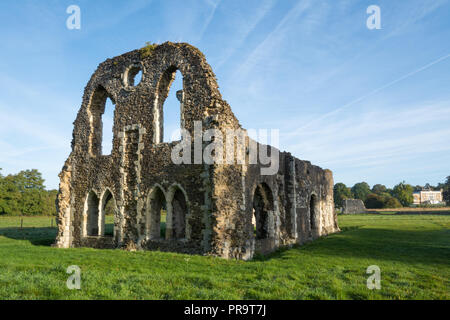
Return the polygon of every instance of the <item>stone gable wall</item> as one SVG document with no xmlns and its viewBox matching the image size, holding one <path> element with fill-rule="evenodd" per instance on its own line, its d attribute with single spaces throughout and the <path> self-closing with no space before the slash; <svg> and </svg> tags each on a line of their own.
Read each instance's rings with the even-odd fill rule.
<svg viewBox="0 0 450 320">
<path fill-rule="evenodd" d="M 86 86 L 81 106 L 74 124 L 72 150 L 60 174 L 61 183 L 57 200 L 59 230 L 55 244 L 60 247 L 74 247 L 87 246 L 101 248 L 145 249 L 216 255 L 226 258 L 249 259 L 257 252 L 270 252 L 281 246 L 304 242 L 339 230 L 333 204 L 333 181 L 331 171 L 321 169 L 284 152 L 279 153 L 279 171 L 273 175 L 260 175 L 261 165 L 249 164 L 247 157 L 245 164 L 174 164 L 171 159 L 172 148 L 179 142 L 162 143 L 164 104 L 176 71 L 180 71 L 183 77 L 183 91 L 176 94 L 181 104 L 180 126 L 194 137 L 195 121 L 201 121 L 203 129 L 217 129 L 224 133 L 229 129 L 242 129 L 226 101 L 222 99 L 214 73 L 201 52 L 190 44 L 166 42 L 153 48 L 149 55 L 142 50 L 135 50 L 105 61 L 99 65 Z M 99 201 L 98 210 L 99 231 L 104 229 L 103 207 L 108 189 L 115 203 L 113 236 L 90 234 L 86 227 L 92 219 L 92 203 L 87 200 L 88 194 L 93 193 Z M 101 155 L 102 117 L 107 97 L 115 104 L 112 151 L 110 155 Z M 161 205 L 164 198 L 167 213 L 166 236 L 162 239 L 149 229 L 158 222 L 155 212 L 157 202 Z M 258 220 L 264 221 L 263 238 L 255 238 L 252 220 L 256 193 L 259 201 Z M 183 218 L 181 226 L 185 226 L 185 237 L 174 237 L 175 226 Z M 131 79 L 139 69 L 143 74 L 141 82 L 135 86 Z M 241 147 L 248 148 L 251 139 L 247 139 Z M 311 211 L 315 215 L 311 224 Z M 203 141 L 202 150 L 207 145 Z"/>
</svg>

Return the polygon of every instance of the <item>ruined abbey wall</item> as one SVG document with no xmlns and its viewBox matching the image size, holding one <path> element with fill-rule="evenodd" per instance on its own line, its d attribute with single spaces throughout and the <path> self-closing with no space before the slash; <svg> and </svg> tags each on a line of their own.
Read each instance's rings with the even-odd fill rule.
<svg viewBox="0 0 450 320">
<path fill-rule="evenodd" d="M 174 163 L 171 157 L 172 150 L 180 142 L 162 143 L 164 111 L 163 105 L 177 70 L 183 75 L 183 91 L 177 93 L 181 110 L 180 126 L 194 139 L 200 138 L 200 144 L 189 146 L 193 156 L 199 147 L 201 153 L 208 145 L 198 135 L 195 126 L 201 124 L 202 130 L 215 129 L 225 133 L 228 129 L 242 129 L 226 101 L 221 97 L 215 77 L 203 54 L 197 49 L 187 44 L 166 43 L 156 46 L 150 46 L 124 54 L 101 63 L 86 86 L 81 107 L 74 123 L 72 150 L 60 174 L 61 183 L 57 200 L 59 230 L 55 244 L 60 247 L 74 247 L 87 246 L 101 248 L 147 249 L 216 255 L 226 258 L 249 259 L 257 252 L 267 253 L 281 246 L 304 242 L 339 230 L 333 204 L 333 180 L 331 171 L 322 169 L 306 161 L 302 161 L 285 152 L 278 152 L 279 169 L 272 175 L 261 175 L 261 169 L 266 165 L 252 164 L 246 154 L 244 163 Z M 102 155 L 102 117 L 107 97 L 115 104 L 113 135 L 113 148 L 110 155 Z M 105 234 L 105 207 L 110 200 L 114 205 L 114 234 Z M 236 145 L 246 150 L 252 145 L 262 146 L 249 138 Z M 160 230 L 161 208 L 167 212 L 164 235 Z M 142 81 L 135 85 L 133 78 L 138 71 L 142 72 Z"/>
</svg>

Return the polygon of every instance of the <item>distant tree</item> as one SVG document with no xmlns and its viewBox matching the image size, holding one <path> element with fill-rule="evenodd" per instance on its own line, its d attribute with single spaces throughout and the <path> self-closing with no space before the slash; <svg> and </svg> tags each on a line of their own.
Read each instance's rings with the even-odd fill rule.
<svg viewBox="0 0 450 320">
<path fill-rule="evenodd" d="M 393 191 L 393 196 L 404 206 L 408 206 L 413 203 L 413 192 L 414 188 L 411 185 L 407 184 L 404 181 L 394 186 Z"/>
<path fill-rule="evenodd" d="M 372 188 L 372 192 L 376 194 L 380 194 L 386 192 L 387 190 L 386 186 L 385 186 L 381 184 L 375 184 Z"/>
<path fill-rule="evenodd" d="M 58 191 L 56 190 L 50 190 L 46 192 L 47 194 L 46 196 L 44 209 L 42 213 L 43 215 L 56 216 L 56 205 L 55 203 Z"/>
<path fill-rule="evenodd" d="M 445 201 L 447 205 L 450 205 L 450 190 L 444 190 L 442 195 L 443 197 L 443 201 Z"/>
<path fill-rule="evenodd" d="M 450 176 L 447 176 L 445 181 L 444 184 L 441 184 L 440 189 L 444 190 L 443 191 L 443 199 L 449 206 L 450 204 Z"/>
<path fill-rule="evenodd" d="M 396 199 L 397 198 L 391 197 L 384 202 L 384 204 L 383 208 L 398 208 L 402 207 L 402 204 Z"/>
<path fill-rule="evenodd" d="M 356 199 L 360 199 L 364 201 L 366 200 L 367 196 L 371 193 L 370 186 L 365 182 L 359 182 L 361 183 L 356 183 L 351 189 L 351 190 L 353 194 Z"/>
<path fill-rule="evenodd" d="M 343 200 L 346 199 L 351 198 L 352 196 L 351 190 L 343 183 L 336 183 L 334 186 L 334 191 L 333 189 L 335 207 L 341 208 L 343 204 Z"/>
<path fill-rule="evenodd" d="M 19 215 L 21 212 L 19 203 L 21 198 L 21 194 L 18 189 L 16 185 L 12 176 L 3 177 L 3 175 L 0 179 L 0 214 L 15 215 Z"/>
<path fill-rule="evenodd" d="M 368 194 L 364 202 L 366 208 L 371 209 L 379 209 L 384 207 L 384 205 L 383 198 L 380 196 L 374 193 L 369 193 L 371 194 Z"/>
<path fill-rule="evenodd" d="M 18 173 L 5 176 L 0 174 L 0 214 L 15 215 L 55 215 L 56 211 L 55 202 L 57 191 L 53 189 L 49 191 L 45 190 L 44 181 L 40 172 L 35 169 L 30 170 L 25 170 Z"/>
<path fill-rule="evenodd" d="M 42 175 L 38 170 L 34 169 L 31 169 L 33 170 L 27 170 L 21 171 L 16 175 L 15 176 L 15 182 L 17 185 L 20 191 L 23 192 L 27 190 L 45 190 L 44 181 L 43 177 L 42 179 Z"/>
</svg>

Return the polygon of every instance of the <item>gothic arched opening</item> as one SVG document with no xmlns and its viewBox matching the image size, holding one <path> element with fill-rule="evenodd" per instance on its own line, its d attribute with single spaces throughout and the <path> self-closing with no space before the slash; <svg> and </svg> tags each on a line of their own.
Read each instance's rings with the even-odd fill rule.
<svg viewBox="0 0 450 320">
<path fill-rule="evenodd" d="M 114 113 L 114 100 L 104 87 L 100 85 L 97 87 L 92 95 L 88 109 L 89 120 L 90 122 L 89 145 L 91 155 L 95 156 L 105 154 L 103 155 L 111 154 L 113 137 Z"/>
<path fill-rule="evenodd" d="M 167 208 L 165 196 L 161 189 L 156 186 L 150 195 L 148 202 L 147 217 L 147 225 L 148 235 L 150 239 L 166 239 L 166 216 Z"/>
<path fill-rule="evenodd" d="M 259 184 L 255 190 L 253 198 L 253 213 L 254 219 L 255 231 L 254 235 L 256 239 L 264 239 L 269 238 L 270 234 L 269 225 L 269 213 L 273 208 L 273 200 L 271 192 L 269 187 L 265 184 Z"/>
<path fill-rule="evenodd" d="M 316 226 L 316 213 L 317 207 L 316 209 L 317 204 L 316 195 L 312 194 L 310 198 L 309 209 L 310 207 L 310 229 L 311 231 L 315 230 Z"/>
<path fill-rule="evenodd" d="M 110 237 L 114 236 L 114 227 L 117 209 L 116 204 L 114 197 L 108 188 L 103 195 L 101 204 L 100 234 L 103 236 L 110 236 Z"/>
<path fill-rule="evenodd" d="M 154 116 L 155 121 L 154 126 L 155 129 L 154 136 L 155 134 L 154 143 L 170 142 L 181 139 L 180 129 L 184 127 L 183 120 L 183 102 L 184 98 L 183 83 L 183 77 L 180 71 L 174 66 L 170 66 L 163 74 L 158 82 L 157 96 L 155 101 Z"/>
<path fill-rule="evenodd" d="M 95 193 L 95 192 L 91 191 L 88 195 L 87 202 L 87 206 L 86 215 L 87 213 L 86 222 L 86 235 L 89 236 L 98 236 L 99 234 L 99 199 Z"/>
<path fill-rule="evenodd" d="M 172 219 L 171 224 L 172 222 L 171 234 L 168 235 L 168 238 L 177 239 L 181 239 L 186 238 L 186 221 L 187 207 L 187 203 L 185 195 L 180 188 L 177 187 L 173 195 L 172 204 Z"/>
</svg>

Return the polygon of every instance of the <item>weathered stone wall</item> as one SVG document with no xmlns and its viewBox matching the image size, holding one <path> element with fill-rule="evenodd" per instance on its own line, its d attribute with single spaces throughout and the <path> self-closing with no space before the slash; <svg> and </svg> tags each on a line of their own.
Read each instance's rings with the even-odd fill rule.
<svg viewBox="0 0 450 320">
<path fill-rule="evenodd" d="M 352 214 L 365 213 L 366 209 L 364 204 L 362 200 L 358 199 L 344 199 L 343 202 L 342 214 Z"/>
<path fill-rule="evenodd" d="M 226 258 L 250 259 L 256 251 L 269 252 L 281 246 L 304 242 L 339 230 L 333 204 L 333 181 L 331 172 L 297 159 L 288 153 L 280 152 L 278 173 L 271 175 L 261 175 L 262 164 L 249 164 L 247 155 L 244 164 L 223 164 L 217 163 L 175 164 L 171 159 L 172 148 L 179 142 L 163 143 L 163 105 L 177 69 L 183 76 L 183 91 L 177 93 L 181 106 L 180 127 L 186 129 L 195 140 L 195 121 L 201 121 L 203 130 L 217 129 L 224 133 L 229 129 L 242 129 L 227 102 L 221 98 L 215 77 L 202 52 L 187 44 L 166 42 L 147 51 L 141 49 L 130 52 L 101 63 L 86 86 L 81 107 L 74 124 L 72 151 L 60 174 L 61 182 L 57 200 L 59 229 L 55 245 L 62 247 L 120 247 L 130 249 L 148 249 L 217 255 Z M 102 131 L 102 116 L 108 96 L 115 105 L 112 153 L 108 155 L 101 155 Z M 104 234 L 104 208 L 107 199 L 112 198 L 115 205 L 114 232 L 112 237 Z M 164 239 L 159 234 L 160 209 L 165 205 L 167 211 L 166 234 Z M 135 86 L 131 77 L 141 69 L 143 75 L 141 82 Z M 253 140 L 247 139 L 237 145 L 248 149 Z M 251 224 L 255 221 L 258 230 Z M 202 150 L 207 146 L 203 141 Z"/>
</svg>

